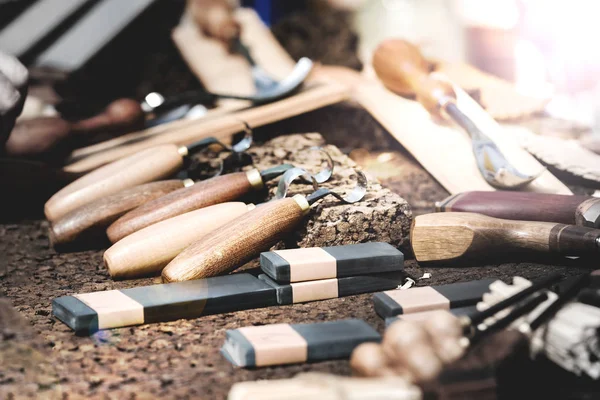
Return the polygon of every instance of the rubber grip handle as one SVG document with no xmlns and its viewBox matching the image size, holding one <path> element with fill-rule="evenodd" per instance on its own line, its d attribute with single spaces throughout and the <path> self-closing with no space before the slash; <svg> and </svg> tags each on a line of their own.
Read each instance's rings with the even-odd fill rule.
<svg viewBox="0 0 600 400">
<path fill-rule="evenodd" d="M 169 180 L 165 181 L 152 182 L 121 191 L 114 194 L 100 198 L 74 210 L 52 223 L 49 234 L 51 245 L 58 247 L 76 242 L 77 240 L 104 234 L 106 227 L 127 212 L 147 202 L 167 194 L 184 186 L 183 181 L 179 180 Z"/>
<path fill-rule="evenodd" d="M 411 243 L 417 262 L 462 262 L 466 261 L 492 259 L 498 256 L 504 257 L 513 255 L 520 256 L 524 254 L 558 254 L 566 256 L 580 256 L 597 253 L 600 230 L 584 227 L 546 222 L 518 221 L 499 219 L 472 213 L 453 212 L 422 215 L 415 218 L 411 230 Z"/>
<path fill-rule="evenodd" d="M 166 265 L 188 246 L 227 223 L 240 217 L 255 206 L 239 202 L 229 202 L 215 205 L 183 214 L 147 227 L 124 238 L 113 245 L 104 254 L 104 263 L 113 279 L 131 279 L 146 276 L 159 274 Z"/>
<path fill-rule="evenodd" d="M 169 144 L 153 147 L 106 165 L 83 176 L 60 190 L 47 201 L 44 208 L 46 217 L 50 221 L 55 221 L 75 209 L 102 197 L 107 196 L 138 185 L 169 177 L 183 167 L 183 157 L 179 154 L 177 145 Z"/>
<path fill-rule="evenodd" d="M 205 278 L 227 273 L 241 266 L 245 263 L 271 247 L 287 232 L 291 231 L 300 223 L 307 208 L 301 207 L 295 198 L 285 198 L 260 205 L 255 209 L 223 227 L 216 232 L 194 243 L 187 248 L 166 266 L 162 273 L 163 282 L 174 282 Z"/>
<path fill-rule="evenodd" d="M 109 240 L 114 243 L 129 235 L 153 224 L 191 211 L 216 204 L 236 200 L 250 191 L 252 187 L 245 172 L 237 172 L 212 178 L 182 189 L 177 190 L 167 195 L 147 203 L 122 216 L 107 229 Z"/>
</svg>

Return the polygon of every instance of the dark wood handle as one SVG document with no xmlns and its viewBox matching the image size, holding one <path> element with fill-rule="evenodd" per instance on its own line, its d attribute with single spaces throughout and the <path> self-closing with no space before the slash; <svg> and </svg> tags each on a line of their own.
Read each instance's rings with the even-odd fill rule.
<svg viewBox="0 0 600 400">
<path fill-rule="evenodd" d="M 58 159 L 63 158 L 71 151 L 74 144 L 66 140 L 76 135 L 112 132 L 126 130 L 134 130 L 141 127 L 144 119 L 144 114 L 138 102 L 128 99 L 121 99 L 112 103 L 100 114 L 82 121 L 71 123 L 58 117 L 43 117 L 26 120 L 17 123 L 6 144 L 6 154 L 17 157 L 41 157 L 45 159 Z"/>
<path fill-rule="evenodd" d="M 427 61 L 422 56 L 417 47 L 405 41 L 397 39 L 390 39 L 381 43 L 374 52 L 372 64 L 379 78 L 388 89 L 402 95 L 414 92 L 418 101 L 431 113 L 439 115 L 441 106 L 449 100 L 457 100 L 451 84 L 430 75 Z"/>
<path fill-rule="evenodd" d="M 188 247 L 166 266 L 162 273 L 163 282 L 174 282 L 205 278 L 227 273 L 241 266 L 275 244 L 283 234 L 292 230 L 300 223 L 305 212 L 308 208 L 308 203 L 303 203 L 295 198 L 286 198 L 266 203 L 247 213 L 235 221 L 224 226 L 217 232 L 202 239 Z"/>
<path fill-rule="evenodd" d="M 50 230 L 50 241 L 53 246 L 58 247 L 89 237 L 95 237 L 100 234 L 104 234 L 106 227 L 127 212 L 147 202 L 165 195 L 184 186 L 182 180 L 167 180 L 140 185 L 99 199 L 72 211 L 52 224 Z"/>
<path fill-rule="evenodd" d="M 143 205 L 122 216 L 108 228 L 107 234 L 111 242 L 115 243 L 126 236 L 153 224 L 184 213 L 212 205 L 236 200 L 253 189 L 246 172 L 236 172 L 202 181 L 188 187 L 180 189 Z"/>
<path fill-rule="evenodd" d="M 438 204 L 437 211 L 444 212 L 467 212 L 483 214 L 491 217 L 515 220 L 540 221 L 576 225 L 576 213 L 579 206 L 591 197 L 585 196 L 561 195 L 529 192 L 501 191 L 474 191 L 461 193 L 448 198 Z M 596 200 L 600 203 L 600 199 Z"/>
<path fill-rule="evenodd" d="M 107 106 L 103 112 L 90 118 L 73 123 L 72 126 L 73 132 L 80 134 L 89 134 L 101 131 L 112 131 L 124 129 L 128 129 L 132 131 L 136 128 L 142 128 L 142 124 L 144 120 L 145 115 L 139 103 L 132 99 L 123 98 L 114 101 Z"/>
<path fill-rule="evenodd" d="M 509 256 L 513 254 L 521 254 L 551 253 L 563 255 L 577 256 L 598 253 L 597 239 L 600 235 L 600 230 L 576 226 L 543 222 L 516 221 L 492 218 L 480 214 L 453 212 L 422 215 L 415 218 L 411 231 L 411 243 L 417 262 L 458 262 L 472 260 L 493 260 L 496 255 Z"/>
<path fill-rule="evenodd" d="M 233 41 L 239 37 L 241 28 L 238 22 L 234 19 L 233 12 L 234 8 L 230 4 L 230 2 L 222 0 L 188 0 L 189 10 L 193 19 L 201 30 L 207 35 L 223 42 L 228 45 L 231 45 Z"/>
</svg>

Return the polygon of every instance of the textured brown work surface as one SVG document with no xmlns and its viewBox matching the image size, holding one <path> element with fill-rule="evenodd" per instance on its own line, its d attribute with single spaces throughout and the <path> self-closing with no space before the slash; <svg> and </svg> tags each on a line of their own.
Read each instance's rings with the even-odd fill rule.
<svg viewBox="0 0 600 400">
<path fill-rule="evenodd" d="M 51 315 L 51 299 L 62 295 L 135 286 L 152 283 L 152 279 L 116 283 L 111 281 L 102 264 L 102 254 L 99 250 L 58 255 L 48 248 L 47 222 L 25 221 L 18 224 L 0 226 L 0 294 L 6 297 L 18 312 L 10 309 L 5 301 L 0 304 L 1 335 L 0 346 L 0 398 L 6 398 L 8 393 L 60 398 L 66 393 L 69 398 L 173 398 L 180 397 L 218 399 L 225 397 L 232 383 L 245 380 L 291 377 L 302 370 L 350 374 L 347 362 L 341 361 L 250 370 L 235 369 L 218 353 L 227 329 L 271 323 L 298 323 L 361 317 L 381 331 L 384 324 L 374 313 L 370 294 L 312 303 L 253 310 L 159 324 L 113 330 L 90 337 L 78 337 Z M 363 151 L 352 153 L 371 173 L 378 176 L 394 190 L 400 192 L 416 206 L 415 211 L 422 213 L 432 209 L 434 201 L 443 199 L 447 193 L 404 153 L 395 150 L 378 159 Z M 569 275 L 581 272 L 580 268 L 556 259 L 557 265 L 524 263 L 460 268 L 426 269 L 434 275 L 426 284 L 441 284 L 495 276 L 506 279 L 514 275 L 535 278 L 554 270 Z M 384 135 L 380 127 L 356 111 L 353 123 L 350 118 L 334 130 L 328 120 L 340 113 L 337 109 L 305 116 L 315 129 L 327 130 L 333 141 L 338 142 L 348 126 L 354 130 L 353 140 L 363 137 L 364 147 L 374 150 L 382 146 L 382 141 L 367 139 Z M 276 127 L 280 133 L 310 124 L 305 121 L 291 121 L 297 125 Z M 407 270 L 417 277 L 423 273 L 412 260 L 407 262 Z M 256 154 L 260 160 L 283 155 Z M 311 135 L 292 139 L 311 142 Z M 270 130 L 266 129 L 256 135 L 268 135 Z"/>
</svg>

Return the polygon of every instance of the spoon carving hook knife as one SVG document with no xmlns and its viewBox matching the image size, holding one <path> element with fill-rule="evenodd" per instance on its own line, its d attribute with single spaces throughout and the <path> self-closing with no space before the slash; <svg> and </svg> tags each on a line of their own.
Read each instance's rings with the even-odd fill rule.
<svg viewBox="0 0 600 400">
<path fill-rule="evenodd" d="M 399 94 L 415 93 L 417 101 L 421 103 L 428 112 L 439 117 L 452 119 L 459 125 L 468 132 L 472 140 L 473 150 L 478 169 L 487 183 L 495 188 L 504 189 L 519 189 L 529 184 L 541 175 L 545 169 L 534 175 L 526 175 L 518 170 L 507 160 L 498 147 L 458 106 L 458 97 L 453 85 L 446 78 L 439 75 L 429 73 L 429 65 L 416 46 L 402 40 L 392 39 L 383 42 L 376 50 L 373 57 L 373 66 L 379 78 L 389 90 Z"/>
<path fill-rule="evenodd" d="M 107 228 L 107 234 L 111 242 L 115 243 L 126 236 L 158 222 L 195 210 L 216 204 L 236 200 L 254 190 L 261 190 L 266 182 L 282 175 L 294 166 L 290 164 L 283 164 L 261 171 L 254 169 L 242 172 L 236 172 L 211 178 L 174 191 L 157 199 L 146 203 L 122 216 Z M 319 184 L 330 178 L 333 172 L 333 161 L 328 153 L 324 150 L 319 148 L 327 163 L 326 167 L 313 177 Z M 307 172 L 308 176 L 312 176 Z"/>
<path fill-rule="evenodd" d="M 188 247 L 167 265 L 162 273 L 163 282 L 172 282 L 206 278 L 227 273 L 237 268 L 272 246 L 284 235 L 297 227 L 309 211 L 312 204 L 330 195 L 345 203 L 354 203 L 362 200 L 367 190 L 367 179 L 362 172 L 356 171 L 357 185 L 345 196 L 331 189 L 321 188 L 307 196 L 298 194 L 290 198 L 275 199 L 261 205 L 237 219 L 225 225 L 217 232 L 196 242 Z M 286 183 L 282 186 L 287 186 L 294 180 L 307 174 L 306 170 L 293 168 L 287 171 L 281 179 Z"/>
</svg>

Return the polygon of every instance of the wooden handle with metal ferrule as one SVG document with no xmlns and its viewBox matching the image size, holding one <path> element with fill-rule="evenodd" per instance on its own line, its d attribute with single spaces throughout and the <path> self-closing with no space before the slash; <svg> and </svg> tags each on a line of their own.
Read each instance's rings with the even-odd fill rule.
<svg viewBox="0 0 600 400">
<path fill-rule="evenodd" d="M 271 247 L 286 233 L 292 230 L 298 225 L 309 208 L 309 204 L 303 196 L 297 195 L 292 198 L 287 198 L 271 201 L 261 205 L 232 222 L 222 227 L 216 232 L 196 242 L 188 247 L 166 266 L 162 273 L 163 282 L 174 282 L 205 278 L 227 273 L 241 266 L 245 263 Z"/>
<path fill-rule="evenodd" d="M 74 210 L 52 223 L 49 232 L 51 245 L 57 247 L 68 244 L 87 237 L 94 237 L 100 234 L 104 235 L 107 226 L 129 211 L 147 202 L 184 187 L 184 181 L 178 180 L 168 180 L 166 181 L 152 182 L 121 191 L 114 194 L 100 198 Z"/>
<path fill-rule="evenodd" d="M 236 200 L 254 188 L 261 189 L 263 184 L 257 169 L 246 172 L 238 172 L 224 175 L 198 182 L 193 185 L 173 192 L 167 195 L 147 203 L 135 209 L 124 215 L 112 224 L 107 230 L 109 240 L 114 243 L 133 233 L 158 222 L 198 209 L 220 203 Z"/>
<path fill-rule="evenodd" d="M 146 276 L 159 274 L 164 267 L 188 246 L 229 222 L 238 218 L 256 206 L 239 202 L 229 202 L 215 205 L 180 215 L 147 227 L 124 238 L 113 245 L 104 254 L 104 263 L 113 279 L 131 279 Z"/>
<path fill-rule="evenodd" d="M 474 191 L 461 193 L 452 196 L 437 204 L 437 211 L 444 212 L 467 212 L 483 214 L 491 217 L 515 220 L 519 220 L 553 222 L 567 224 L 587 225 L 576 221 L 576 214 L 584 215 L 577 208 L 589 199 L 595 200 L 600 205 L 600 199 L 593 199 L 587 196 L 561 195 L 530 192 L 502 191 Z"/>
<path fill-rule="evenodd" d="M 45 205 L 45 215 L 49 221 L 54 221 L 79 207 L 98 199 L 138 185 L 169 177 L 183 167 L 183 157 L 180 153 L 178 146 L 170 144 L 153 147 L 106 165 L 83 176 L 65 187 L 51 197 Z"/>
<path fill-rule="evenodd" d="M 544 253 L 551 253 L 569 256 L 578 256 L 599 253 L 598 241 L 600 237 L 600 230 L 577 226 L 543 222 L 517 221 L 494 218 L 472 213 L 451 212 L 422 215 L 414 219 L 411 230 L 411 243 L 417 262 L 435 262 L 458 263 L 463 261 L 482 260 L 492 257 Z"/>
<path fill-rule="evenodd" d="M 382 42 L 374 52 L 372 64 L 379 78 L 388 89 L 396 93 L 403 95 L 414 93 L 418 101 L 430 112 L 436 115 L 440 115 L 440 110 L 446 102 L 456 100 L 456 95 L 451 84 L 443 80 L 430 76 L 428 63 L 419 51 L 417 47 L 405 41 L 397 39 L 390 39 Z"/>
</svg>

